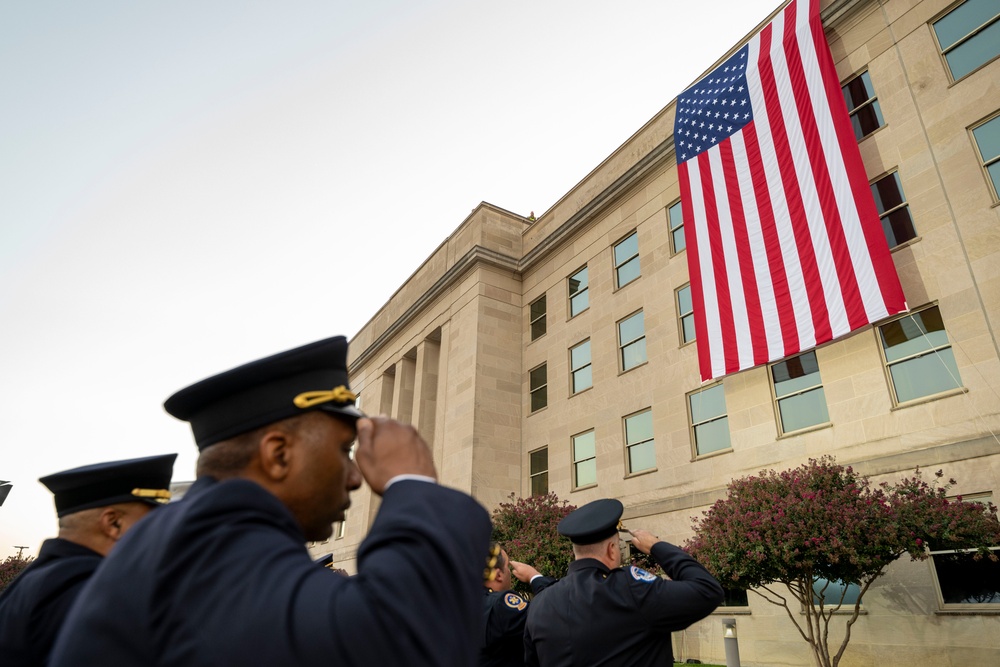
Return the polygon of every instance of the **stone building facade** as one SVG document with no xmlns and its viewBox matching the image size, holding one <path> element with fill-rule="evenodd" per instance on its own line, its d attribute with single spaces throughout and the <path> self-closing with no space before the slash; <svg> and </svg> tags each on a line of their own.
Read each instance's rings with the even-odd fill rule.
<svg viewBox="0 0 1000 667">
<path fill-rule="evenodd" d="M 766 468 L 785 469 L 828 453 L 878 480 L 899 478 L 918 465 L 958 479 L 957 494 L 1000 501 L 1000 197 L 1000 5 L 994 0 L 823 0 L 821 15 L 911 314 L 863 329 L 792 359 L 734 374 L 715 384 L 701 385 L 685 289 L 689 282 L 672 137 L 673 101 L 535 221 L 484 202 L 473 211 L 351 341 L 351 381 L 365 411 L 414 423 L 431 445 L 442 482 L 471 493 L 490 509 L 510 495 L 550 489 L 577 506 L 600 497 L 618 497 L 626 505 L 625 521 L 681 544 L 691 535 L 691 521 L 723 494 L 728 480 Z M 976 601 L 962 592 L 961 573 L 939 571 L 934 560 L 912 563 L 903 559 L 869 591 L 842 665 L 1000 665 L 1000 601 L 997 566 L 974 576 L 988 591 Z M 744 665 L 811 665 L 809 651 L 783 612 L 752 595 L 674 637 L 676 656 L 724 663 L 721 616 L 736 616 Z M 316 555 L 329 552 L 349 571 L 378 502 L 363 488 L 331 541 L 311 546 Z"/>
</svg>

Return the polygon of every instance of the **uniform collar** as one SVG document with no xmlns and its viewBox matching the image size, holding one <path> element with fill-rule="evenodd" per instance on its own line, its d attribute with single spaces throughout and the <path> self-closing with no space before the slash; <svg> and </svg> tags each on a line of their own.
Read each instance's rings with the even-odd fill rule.
<svg viewBox="0 0 1000 667">
<path fill-rule="evenodd" d="M 568 573 L 572 574 L 573 572 L 596 569 L 605 574 L 610 573 L 611 570 L 603 563 L 597 559 L 589 558 L 583 558 L 571 562 L 568 569 Z"/>
</svg>

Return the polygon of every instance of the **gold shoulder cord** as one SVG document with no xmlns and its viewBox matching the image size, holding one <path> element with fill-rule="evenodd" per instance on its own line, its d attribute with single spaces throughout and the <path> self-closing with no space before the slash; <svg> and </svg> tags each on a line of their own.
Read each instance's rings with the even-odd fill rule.
<svg viewBox="0 0 1000 667">
<path fill-rule="evenodd" d="M 486 559 L 486 566 L 483 573 L 484 583 L 492 581 L 495 579 L 495 571 L 500 553 L 500 546 L 496 543 L 492 543 L 490 547 L 489 553 Z"/>
</svg>

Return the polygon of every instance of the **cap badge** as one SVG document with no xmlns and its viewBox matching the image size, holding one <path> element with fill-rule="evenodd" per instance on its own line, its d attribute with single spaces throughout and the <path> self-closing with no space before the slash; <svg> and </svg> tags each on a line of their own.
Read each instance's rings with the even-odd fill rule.
<svg viewBox="0 0 1000 667">
<path fill-rule="evenodd" d="M 331 390 L 314 391 L 304 392 L 294 397 L 293 402 L 296 407 L 303 409 L 328 402 L 347 403 L 356 400 L 356 394 L 348 389 L 345 385 L 340 385 Z"/>
</svg>

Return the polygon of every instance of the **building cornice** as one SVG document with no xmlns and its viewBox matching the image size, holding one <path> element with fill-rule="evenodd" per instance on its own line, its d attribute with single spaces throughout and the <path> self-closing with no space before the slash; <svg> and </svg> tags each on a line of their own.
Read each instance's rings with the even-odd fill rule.
<svg viewBox="0 0 1000 667">
<path fill-rule="evenodd" d="M 482 264 L 509 271 L 518 274 L 518 259 L 476 244 L 450 267 L 438 280 L 404 311 L 402 315 L 392 322 L 349 366 L 349 373 L 353 374 L 371 360 L 386 343 L 420 314 L 424 307 L 449 289 L 467 273 Z"/>
</svg>

